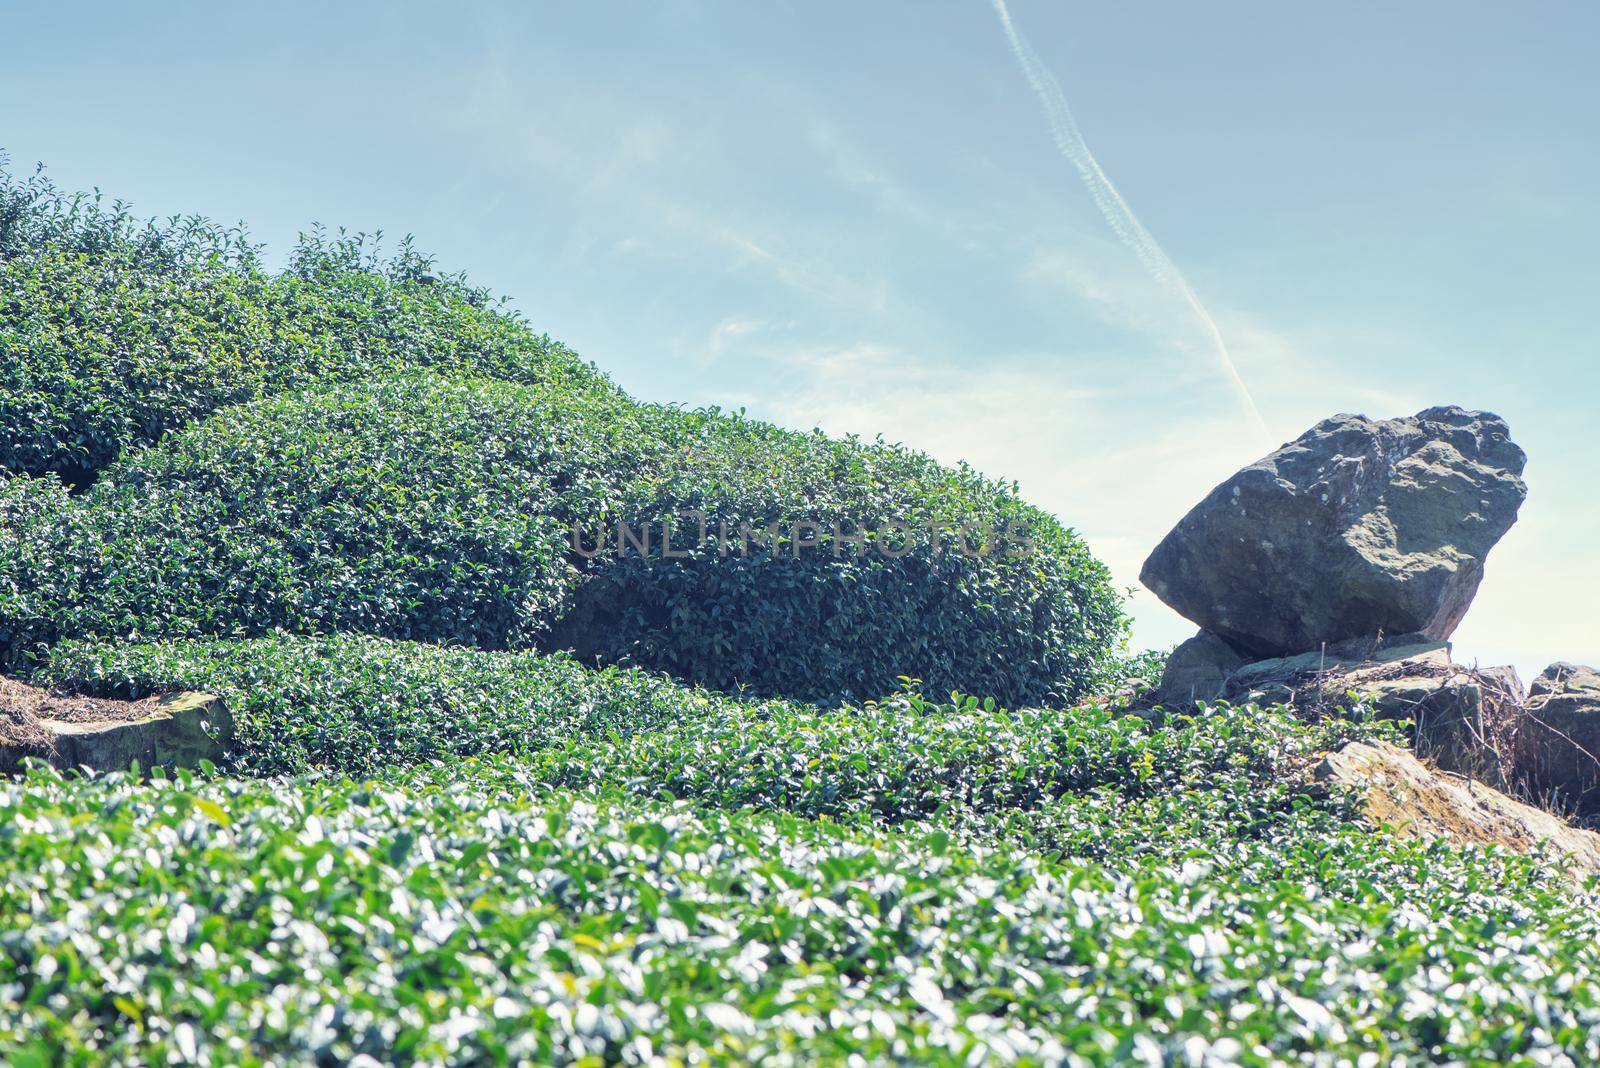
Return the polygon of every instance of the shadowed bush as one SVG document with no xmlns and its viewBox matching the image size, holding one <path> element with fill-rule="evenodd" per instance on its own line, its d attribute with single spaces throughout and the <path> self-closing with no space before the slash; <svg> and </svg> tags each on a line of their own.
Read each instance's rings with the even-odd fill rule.
<svg viewBox="0 0 1600 1068">
<path fill-rule="evenodd" d="M 1102 679 L 1123 639 L 1123 610 L 1104 569 L 1071 534 L 1000 485 L 899 448 L 790 432 L 718 413 L 638 404 L 609 389 L 412 375 L 328 387 L 233 407 L 115 465 L 77 502 L 53 501 L 80 534 L 52 552 L 80 554 L 88 562 L 49 581 L 68 584 L 12 622 L 15 660 L 60 635 L 148 638 L 349 632 L 494 649 L 574 647 L 586 659 L 631 663 L 718 688 L 830 701 L 860 699 L 894 689 L 901 675 L 921 677 L 931 689 L 980 688 L 1011 704 L 1074 697 Z M 990 528 L 1027 524 L 1028 548 L 971 557 L 923 532 L 895 551 L 832 552 L 831 544 L 751 543 L 748 555 L 724 554 L 720 543 L 681 529 L 681 555 L 589 553 L 574 528 L 645 530 L 665 512 L 693 508 L 735 529 L 805 518 L 872 528 L 885 517 L 920 525 L 936 518 Z"/>
<path fill-rule="evenodd" d="M 947 468 L 903 447 L 794 432 L 713 411 L 678 412 L 665 422 L 659 455 L 625 486 L 617 516 L 630 529 L 663 535 L 668 519 L 678 516 L 671 557 L 663 551 L 608 553 L 594 561 L 571 616 L 557 627 L 556 642 L 603 661 L 627 660 L 730 691 L 739 687 L 830 703 L 871 698 L 895 690 L 902 675 L 920 679 L 929 692 L 976 691 L 1015 704 L 1074 699 L 1102 682 L 1126 631 L 1122 605 L 1106 570 L 1071 531 L 1019 499 L 1014 486 L 987 480 L 966 466 Z"/>
</svg>

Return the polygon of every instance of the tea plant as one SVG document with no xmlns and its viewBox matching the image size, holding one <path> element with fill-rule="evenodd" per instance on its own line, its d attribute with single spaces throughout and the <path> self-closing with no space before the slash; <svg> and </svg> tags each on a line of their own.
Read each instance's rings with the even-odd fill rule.
<svg viewBox="0 0 1600 1068">
<path fill-rule="evenodd" d="M 526 382 L 563 381 L 598 392 L 613 389 L 601 374 L 459 277 L 443 276 L 406 242 L 392 259 L 378 255 L 378 238 L 316 232 L 303 236 L 282 273 L 268 273 L 244 230 L 193 217 L 144 222 L 123 203 L 61 191 L 39 173 L 24 177 L 9 171 L 0 156 L 0 471 L 57 475 L 74 486 L 88 485 L 129 447 L 145 444 L 227 405 L 317 382 L 344 381 L 426 367 L 467 371 Z"/>
<path fill-rule="evenodd" d="M 636 403 L 578 357 L 407 246 L 386 261 L 367 238 L 312 232 L 274 275 L 242 231 L 195 218 L 141 224 L 125 205 L 63 193 L 39 175 L 20 179 L 0 166 L 0 472 L 55 479 L 84 498 L 57 525 L 80 536 L 43 542 L 0 500 L 0 545 L 16 545 L 14 558 L 0 557 L 0 668 L 37 659 L 59 637 L 149 638 L 351 632 L 491 648 L 574 648 L 587 662 L 630 663 L 720 688 L 832 702 L 865 699 L 889 689 L 900 674 L 1021 704 L 1078 697 L 1105 682 L 1126 638 L 1126 618 L 1107 571 L 1069 529 L 1019 500 L 1015 488 L 895 446 L 795 433 L 714 409 L 691 411 Z M 652 553 L 582 552 L 574 528 L 596 531 L 616 549 L 618 528 L 648 529 L 688 511 L 716 530 L 785 531 L 731 558 L 724 539 L 696 538 Z M 905 551 L 842 551 L 832 530 L 855 536 L 890 524 L 916 532 Z"/>
<path fill-rule="evenodd" d="M 368 240 L 313 232 L 275 274 L 241 231 L 190 218 L 156 223 L 0 169 L 0 666 L 68 691 L 129 698 L 192 688 L 224 696 L 237 720 L 237 746 L 223 769 L 65 774 L 40 766 L 0 782 L 0 1063 L 11 1065 L 561 1064 L 1540 1065 L 1600 1064 L 1600 880 L 1575 881 L 1559 859 L 1398 838 L 1364 819 L 1358 797 L 1317 785 L 1316 763 L 1348 740 L 1397 740 L 1396 728 L 1353 717 L 1302 723 L 1286 708 L 1211 706 L 1158 722 L 1130 714 L 1116 691 L 1150 684 L 1159 658 L 1126 656 L 1124 611 L 1105 570 L 1075 534 L 998 482 L 893 445 L 786 431 L 733 413 L 642 404 L 488 297 L 409 248 L 384 261 Z M 658 552 L 583 552 L 572 527 L 659 531 Z M 1020 527 L 1026 552 L 990 544 Z M 916 529 L 890 546 L 885 521 Z M 735 553 L 747 527 L 772 533 Z"/>
<path fill-rule="evenodd" d="M 1582 1064 L 1600 1057 L 1599 898 L 1573 898 L 1520 862 L 1346 831 L 1239 846 L 1239 856 L 1111 871 L 1089 863 L 1056 864 L 1012 848 L 959 843 L 939 829 L 882 832 L 793 817 L 546 793 L 513 765 L 473 763 L 370 780 L 63 780 L 44 772 L 0 790 L 0 1055 L 9 1063 L 741 1063 L 1475 1063 Z M 1372 872 L 1372 880 L 1321 877 L 1329 863 L 1340 873 Z"/>
</svg>

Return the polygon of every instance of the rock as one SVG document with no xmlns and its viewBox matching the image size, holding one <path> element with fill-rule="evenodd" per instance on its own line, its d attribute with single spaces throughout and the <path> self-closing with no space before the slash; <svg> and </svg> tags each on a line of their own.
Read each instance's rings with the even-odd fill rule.
<svg viewBox="0 0 1600 1068">
<path fill-rule="evenodd" d="M 1520 704 L 1527 700 L 1528 692 L 1515 666 L 1504 666 L 1481 669 L 1480 674 L 1495 685 L 1510 699 Z"/>
<path fill-rule="evenodd" d="M 1600 672 L 1585 666 L 1557 662 L 1540 675 L 1530 687 L 1520 757 L 1529 791 L 1558 809 L 1590 816 L 1600 812 Z"/>
<path fill-rule="evenodd" d="M 1415 635 L 1381 642 L 1340 643 L 1318 651 L 1254 661 L 1240 666 L 1230 675 L 1225 691 L 1233 701 L 1244 698 L 1253 691 L 1285 683 L 1296 692 L 1342 693 L 1347 687 L 1341 685 L 1340 679 L 1361 671 L 1377 675 L 1404 663 L 1402 674 L 1409 676 L 1442 674 L 1451 664 L 1451 648 L 1448 643 L 1428 640 Z"/>
<path fill-rule="evenodd" d="M 1448 643 L 1403 643 L 1375 651 L 1370 659 L 1358 661 L 1340 659 L 1297 677 L 1289 676 L 1295 686 L 1293 702 L 1311 714 L 1324 715 L 1363 700 L 1382 718 L 1413 722 L 1412 738 L 1417 753 L 1448 771 L 1470 776 L 1501 789 L 1508 783 L 1508 758 L 1502 750 L 1513 712 L 1486 696 L 1486 682 L 1473 671 L 1453 662 Z M 1305 667 L 1307 656 L 1247 666 L 1230 686 L 1261 685 L 1260 677 L 1273 663 Z"/>
<path fill-rule="evenodd" d="M 1535 801 L 1551 811 L 1586 817 L 1600 816 L 1600 671 L 1570 664 L 1554 664 L 1525 692 L 1514 668 L 1479 670 L 1454 663 L 1449 643 L 1420 640 L 1416 634 L 1380 643 L 1347 641 L 1316 652 L 1242 663 L 1227 670 L 1226 643 L 1204 632 L 1175 652 L 1153 701 L 1159 708 L 1186 709 L 1196 700 L 1290 705 L 1309 718 L 1342 714 L 1358 701 L 1368 704 L 1380 717 L 1413 722 L 1412 741 L 1418 755 L 1443 769 Z"/>
<path fill-rule="evenodd" d="M 58 767 L 86 766 L 100 771 L 127 768 L 135 759 L 144 767 L 196 767 L 202 759 L 220 763 L 232 745 L 234 724 L 226 703 L 216 696 L 199 693 L 183 693 L 159 699 L 149 717 L 129 722 L 55 723 Z"/>
<path fill-rule="evenodd" d="M 1530 697 L 1543 698 L 1542 704 L 1544 711 L 1553 715 L 1583 715 L 1600 709 L 1600 671 L 1588 666 L 1559 662 L 1545 670 L 1530 687 Z"/>
<path fill-rule="evenodd" d="M 123 770 L 137 760 L 141 767 L 195 767 L 202 759 L 220 763 L 232 746 L 234 729 L 232 716 L 222 699 L 208 694 L 186 693 L 132 702 L 98 699 L 57 697 L 8 679 L 0 679 L 0 771 L 13 772 L 21 768 L 24 758 L 36 757 L 63 769 L 85 767 L 98 771 Z"/>
<path fill-rule="evenodd" d="M 1464 615 L 1480 583 L 1487 554 L 1514 522 L 1527 490 L 1521 476 L 1526 456 L 1510 439 L 1506 422 L 1492 414 L 1441 406 L 1408 418 L 1380 422 L 1353 415 L 1337 415 L 1222 483 L 1178 523 L 1147 560 L 1140 577 L 1165 603 L 1239 649 L 1261 656 L 1283 656 L 1369 635 L 1417 632 L 1437 641 L 1448 638 Z"/>
<path fill-rule="evenodd" d="M 1224 640 L 1204 630 L 1178 646 L 1167 660 L 1160 683 L 1151 699 L 1155 705 L 1172 709 L 1191 709 L 1198 702 L 1210 702 L 1223 696 L 1229 675 L 1244 663 L 1244 658 Z"/>
<path fill-rule="evenodd" d="M 1512 782 L 1515 731 L 1522 709 L 1501 676 L 1480 673 L 1452 662 L 1451 646 L 1415 634 L 1379 642 L 1363 640 L 1336 644 L 1315 652 L 1238 664 L 1217 685 L 1207 671 L 1221 671 L 1223 642 L 1203 634 L 1176 651 L 1154 699 L 1169 709 L 1188 708 L 1186 679 L 1200 680 L 1211 694 L 1200 700 L 1224 700 L 1235 704 L 1292 705 L 1309 718 L 1339 714 L 1363 700 L 1381 717 L 1414 722 L 1413 741 L 1418 753 L 1443 768 L 1503 789 Z M 1169 678 L 1175 687 L 1176 700 L 1169 698 Z"/>
<path fill-rule="evenodd" d="M 1443 665 L 1424 661 L 1405 661 L 1385 669 L 1358 669 L 1340 679 L 1343 687 L 1369 701 L 1381 717 L 1413 722 L 1413 743 L 1417 754 L 1447 771 L 1469 776 L 1499 790 L 1510 784 L 1510 762 L 1505 743 L 1514 722 L 1514 710 L 1503 708 L 1486 696 L 1485 680 L 1470 670 L 1446 661 Z"/>
<path fill-rule="evenodd" d="M 1407 837 L 1436 836 L 1460 845 L 1496 845 L 1522 854 L 1547 849 L 1577 876 L 1600 872 L 1600 834 L 1570 826 L 1548 812 L 1520 802 L 1488 786 L 1431 769 L 1406 750 L 1384 744 L 1351 743 L 1324 759 L 1315 774 L 1321 782 L 1359 791 L 1366 814 L 1373 821 Z"/>
</svg>

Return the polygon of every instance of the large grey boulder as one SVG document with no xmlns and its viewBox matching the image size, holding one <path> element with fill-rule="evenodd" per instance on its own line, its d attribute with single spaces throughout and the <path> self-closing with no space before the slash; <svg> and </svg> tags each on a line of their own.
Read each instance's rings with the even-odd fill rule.
<svg viewBox="0 0 1600 1068">
<path fill-rule="evenodd" d="M 1334 416 L 1217 487 L 1168 534 L 1145 563 L 1141 578 L 1165 603 L 1235 647 L 1262 657 L 1295 654 L 1364 635 L 1418 633 L 1437 640 L 1447 639 L 1462 619 L 1481 582 L 1486 555 L 1511 526 L 1526 495 L 1523 451 L 1510 441 L 1507 423 L 1493 414 L 1439 406 L 1407 418 L 1379 422 L 1355 415 Z"/>
<path fill-rule="evenodd" d="M 1586 815 L 1600 814 L 1600 670 L 1580 665 L 1559 662 L 1549 668 L 1530 685 L 1520 757 L 1526 768 L 1530 791 L 1554 807 Z"/>
</svg>

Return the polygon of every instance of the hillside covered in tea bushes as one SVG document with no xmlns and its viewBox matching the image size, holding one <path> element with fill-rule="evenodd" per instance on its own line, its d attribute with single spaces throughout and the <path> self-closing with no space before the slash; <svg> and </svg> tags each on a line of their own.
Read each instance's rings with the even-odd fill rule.
<svg viewBox="0 0 1600 1068">
<path fill-rule="evenodd" d="M 975 699 L 936 704 L 909 696 L 833 712 L 780 702 L 750 706 L 614 673 L 582 681 L 570 664 L 500 653 L 441 654 L 365 639 L 310 647 L 70 652 L 59 670 L 76 679 L 205 678 L 237 697 L 260 727 L 281 714 L 292 747 L 323 720 L 361 751 L 323 756 L 375 767 L 372 725 L 411 724 L 394 758 L 411 761 L 438 734 L 431 761 L 349 775 L 327 771 L 274 780 L 183 771 L 138 783 L 121 772 L 85 781 L 44 769 L 1 787 L 0 1045 L 11 1063 L 726 1063 L 1322 1064 L 1591 1064 L 1599 1054 L 1600 895 L 1532 858 L 1393 837 L 1364 822 L 1349 796 L 1307 788 L 1301 773 L 1331 743 L 1381 731 L 1361 721 L 1307 727 L 1283 712 L 1220 707 L 1158 727 L 1103 705 L 1013 714 Z"/>
<path fill-rule="evenodd" d="M 590 660 L 625 662 L 717 687 L 829 701 L 878 695 L 906 675 L 1019 703 L 1079 697 L 1104 681 L 1125 637 L 1124 612 L 1107 572 L 1070 530 L 1018 499 L 1015 488 L 896 446 L 787 431 L 732 414 L 641 403 L 509 311 L 409 250 L 380 261 L 362 238 L 310 236 L 271 274 L 244 236 L 197 219 L 141 224 L 124 208 L 61 193 L 41 177 L 6 176 L 0 188 L 0 468 L 0 665 L 28 665 L 61 638 L 249 637 L 271 633 L 360 633 L 494 649 L 574 648 Z M 656 538 L 657 551 L 639 552 L 620 532 Z"/>
<path fill-rule="evenodd" d="M 1317 717 L 1243 702 L 1136 715 L 1127 696 L 1162 658 L 1128 655 L 1123 600 L 1079 537 L 1006 484 L 895 445 L 790 431 L 731 413 L 642 403 L 492 298 L 409 250 L 383 260 L 364 239 L 312 234 L 275 271 L 244 235 L 195 219 L 159 223 L 11 172 L 0 187 L 0 672 L 57 693 L 129 699 L 190 690 L 220 695 L 233 715 L 233 748 L 220 764 L 89 773 L 40 765 L 0 781 L 0 1063 L 19 1065 L 507 1064 L 1584 1065 L 1600 1062 L 1600 890 L 1550 857 L 1397 836 L 1371 822 L 1358 794 L 1317 774 L 1326 754 L 1351 741 L 1404 742 L 1405 731 L 1361 701 Z M 654 550 L 603 548 L 615 530 L 655 532 Z"/>
</svg>

